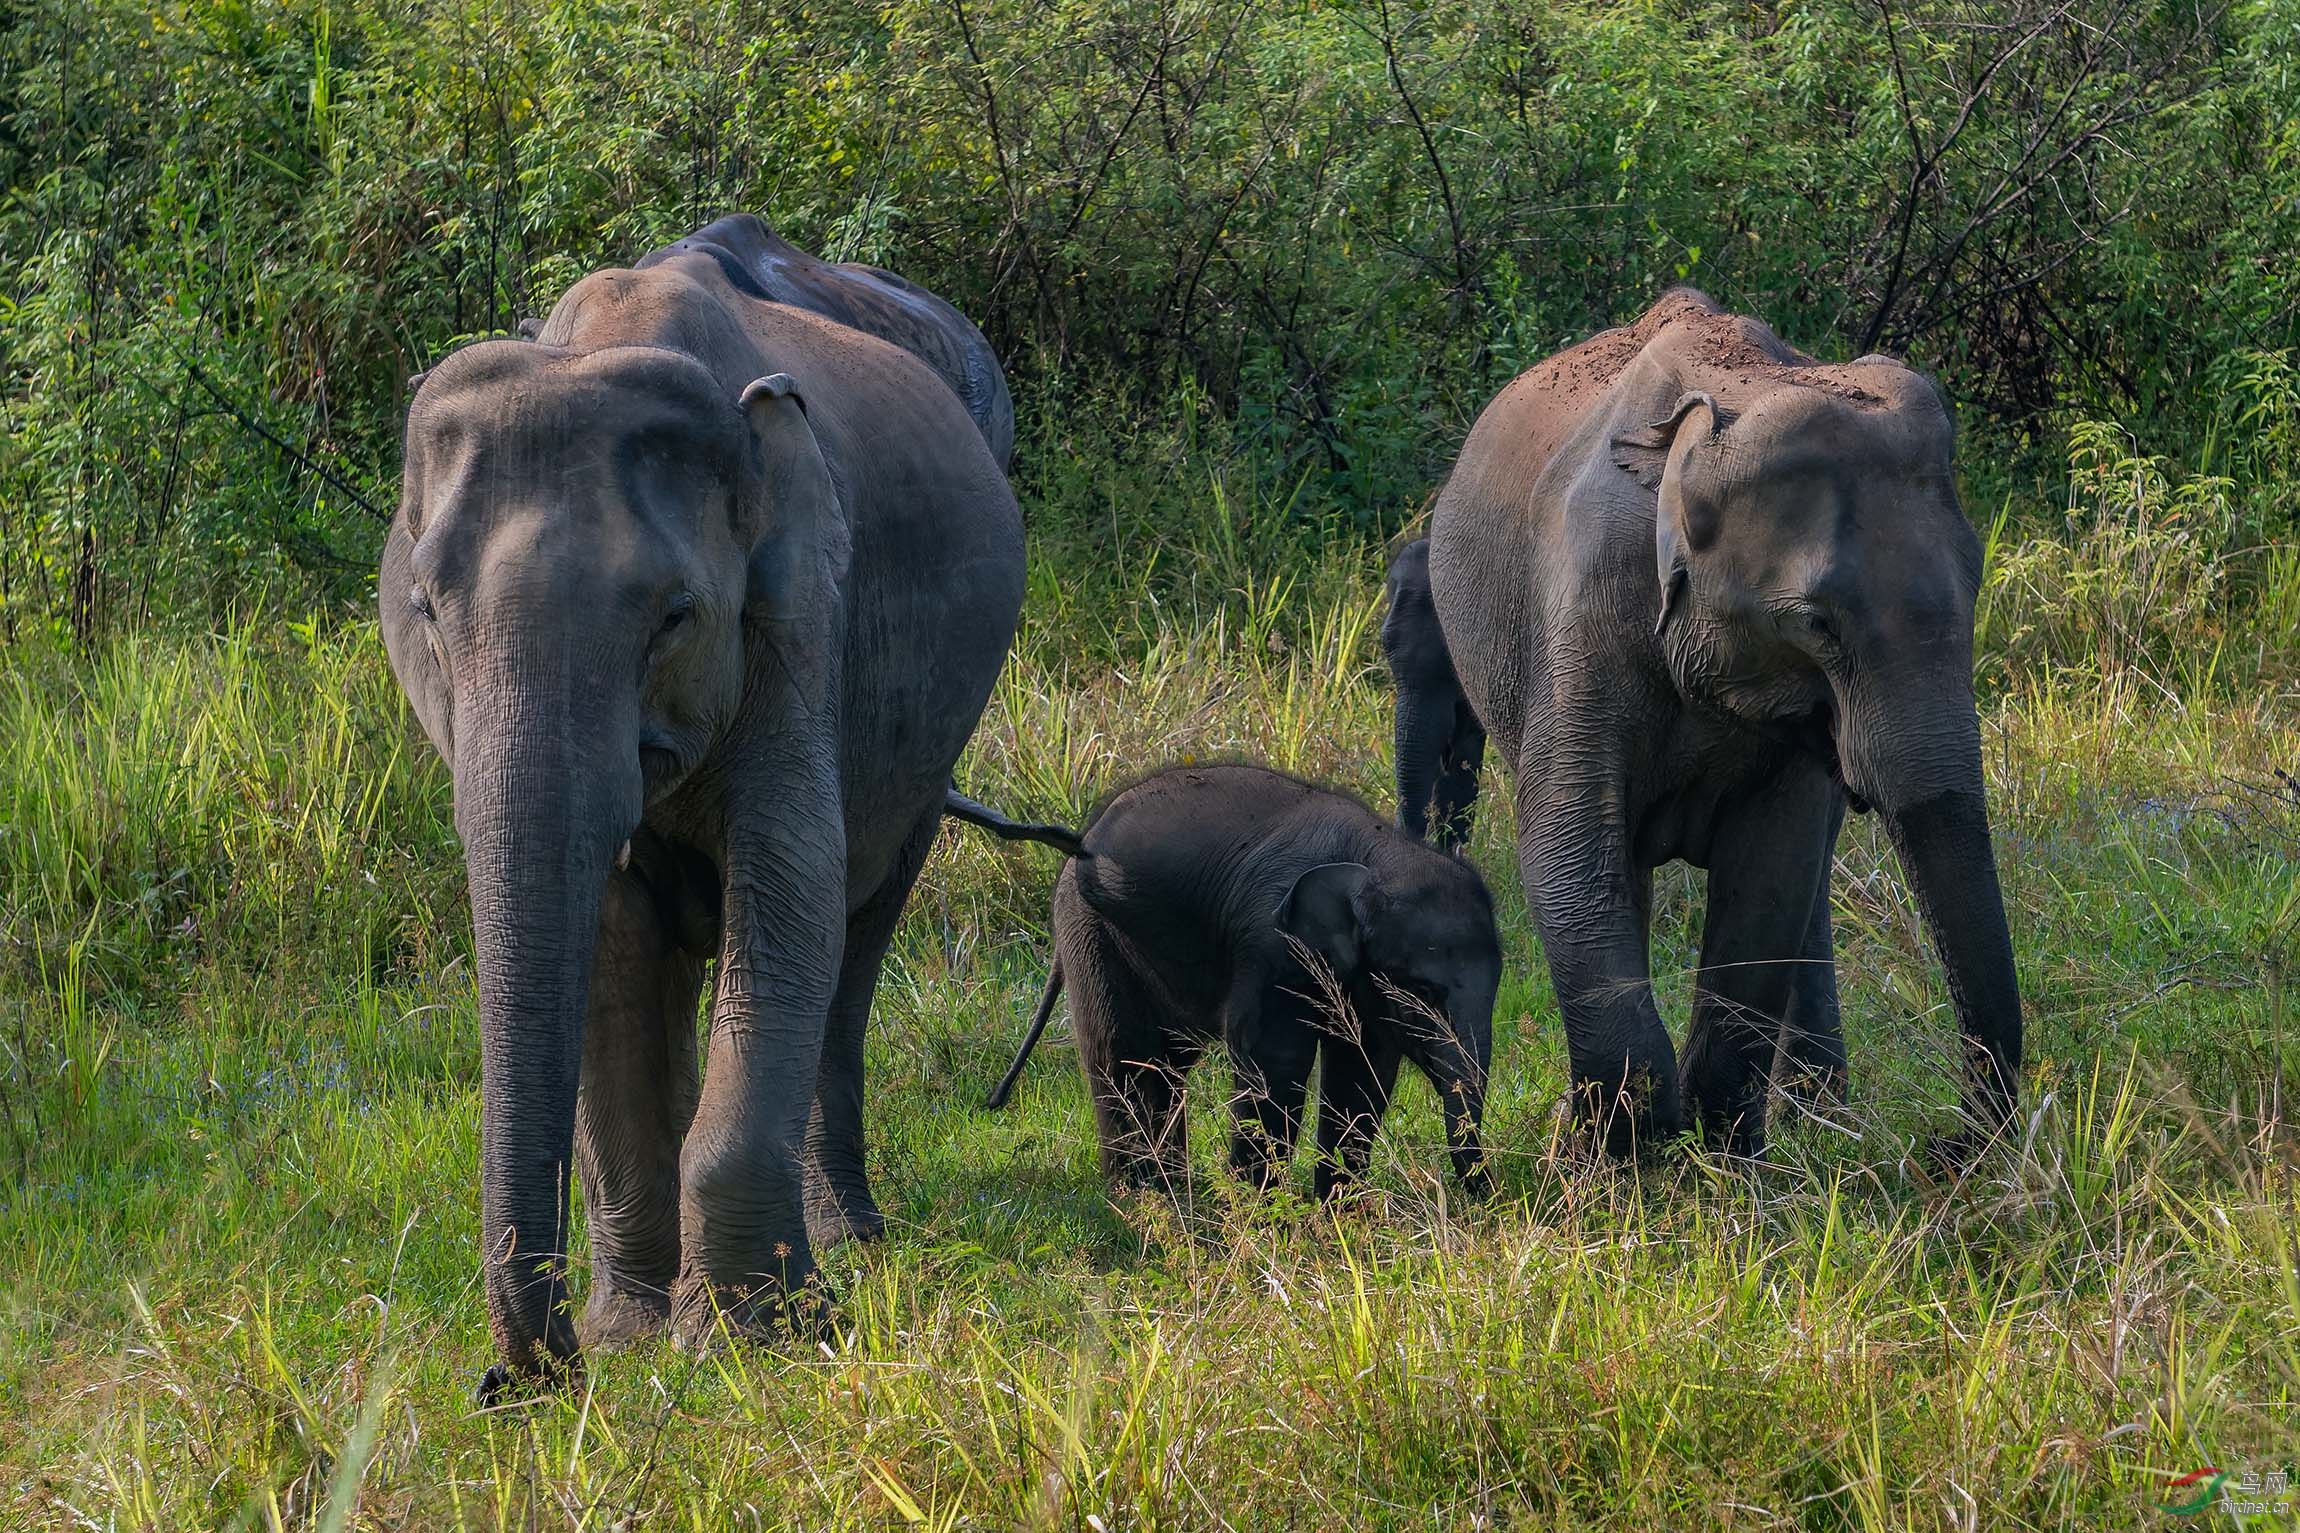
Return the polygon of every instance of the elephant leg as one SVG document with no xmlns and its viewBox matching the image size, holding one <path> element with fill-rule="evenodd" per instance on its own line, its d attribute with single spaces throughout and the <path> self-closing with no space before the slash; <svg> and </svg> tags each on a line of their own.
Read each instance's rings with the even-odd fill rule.
<svg viewBox="0 0 2300 1533">
<path fill-rule="evenodd" d="M 679 1153 L 697 1101 L 696 1006 L 702 979 L 702 962 L 675 947 L 648 887 L 630 872 L 616 872 L 605 885 L 591 982 L 578 1101 L 576 1149 L 591 1248 L 590 1290 L 580 1338 L 585 1348 L 606 1349 L 661 1329 L 667 1323 L 679 1262 Z"/>
<path fill-rule="evenodd" d="M 1640 1142 L 1672 1138 L 1681 1128 L 1677 1058 L 1653 996 L 1649 968 L 1650 872 L 1633 864 L 1627 827 L 1619 815 L 1617 795 L 1595 780 L 1553 784 L 1520 767 L 1518 792 L 1520 869 L 1547 958 L 1567 1037 L 1575 1113 L 1613 1155 L 1629 1154 Z"/>
<path fill-rule="evenodd" d="M 1257 1190 L 1268 1191 L 1283 1177 L 1294 1150 L 1306 1100 L 1309 1075 L 1316 1058 L 1318 1034 L 1305 1014 L 1311 1002 L 1272 992 L 1243 1021 L 1234 1007 L 1226 1030 L 1234 1079 L 1231 1107 L 1234 1125 L 1229 1159 L 1233 1173 Z"/>
<path fill-rule="evenodd" d="M 1072 1030 L 1096 1118 L 1104 1174 L 1115 1183 L 1144 1188 L 1161 1187 L 1178 1196 L 1186 1186 L 1188 1163 L 1183 1088 L 1187 1073 L 1199 1056 L 1202 1046 L 1169 1030 L 1162 1010 L 1107 926 L 1076 899 L 1070 879 L 1059 882 L 1054 910 L 1059 955 L 1070 1004 Z"/>
<path fill-rule="evenodd" d="M 1828 850 L 1822 860 L 1802 956 L 1792 983 L 1788 1015 L 1775 1064 L 1774 1079 L 1809 1107 L 1841 1105 L 1847 1100 L 1849 1061 L 1842 1033 L 1838 986 L 1834 961 L 1830 883 L 1833 852 L 1845 810 L 1841 800 L 1834 806 L 1826 836 Z"/>
<path fill-rule="evenodd" d="M 828 1014 L 815 1102 L 807 1133 L 806 1216 L 811 1240 L 820 1248 L 844 1239 L 873 1240 L 883 1235 L 885 1221 L 870 1192 L 866 1173 L 864 1122 L 866 1029 L 884 959 L 907 898 L 926 860 L 942 821 L 939 802 L 905 841 L 884 881 L 849 919 L 839 980 Z"/>
<path fill-rule="evenodd" d="M 1117 1051 L 1103 1084 L 1097 1086 L 1095 1105 L 1102 1138 L 1104 1172 L 1114 1180 L 1143 1189 L 1158 1188 L 1178 1198 L 1187 1190 L 1189 1175 L 1185 1090 L 1186 1077 L 1203 1053 L 1198 1041 L 1168 1037 L 1157 1038 L 1149 1047 Z"/>
<path fill-rule="evenodd" d="M 1799 771 L 1773 784 L 1726 816 L 1713 833 L 1701 963 L 1684 1057 L 1683 1088 L 1711 1148 L 1749 1157 L 1762 1153 L 1769 1074 L 1807 942 L 1813 903 L 1825 872 L 1836 801 L 1835 789 L 1821 773 Z"/>
<path fill-rule="evenodd" d="M 1355 1039 L 1329 1034 L 1320 1041 L 1320 1101 L 1317 1126 L 1316 1194 L 1321 1200 L 1333 1198 L 1362 1176 L 1368 1162 L 1374 1137 L 1391 1101 L 1402 1056 L 1395 1040 L 1384 1034 Z"/>
<path fill-rule="evenodd" d="M 1486 740 L 1485 732 L 1468 702 L 1457 694 L 1454 700 L 1452 733 L 1445 750 L 1443 766 L 1437 782 L 1433 814 L 1435 844 L 1442 850 L 1453 851 L 1468 839 L 1472 827 Z"/>
<path fill-rule="evenodd" d="M 720 955 L 705 1075 L 696 1112 L 680 1155 L 681 1269 L 673 1320 L 683 1344 L 708 1345 L 721 1317 L 738 1333 L 770 1335 L 791 1324 L 813 1329 L 820 1311 L 804 1201 L 804 1153 L 829 1011 L 841 970 L 846 921 L 843 815 L 835 796 L 836 762 L 822 762 L 797 783 L 767 782 L 730 790 L 730 800 L 743 808 L 730 830 L 723 879 Z"/>
</svg>

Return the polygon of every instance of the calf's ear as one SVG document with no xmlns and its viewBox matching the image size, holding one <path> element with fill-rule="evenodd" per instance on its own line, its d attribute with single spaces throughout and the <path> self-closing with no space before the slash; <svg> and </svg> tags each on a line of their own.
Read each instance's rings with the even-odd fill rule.
<svg viewBox="0 0 2300 1533">
<path fill-rule="evenodd" d="M 1360 968 L 1363 944 L 1363 904 L 1371 873 L 1365 865 L 1353 862 L 1320 863 L 1300 874 L 1280 905 L 1278 923 L 1281 929 L 1320 956 L 1339 978 L 1346 981 Z"/>
</svg>

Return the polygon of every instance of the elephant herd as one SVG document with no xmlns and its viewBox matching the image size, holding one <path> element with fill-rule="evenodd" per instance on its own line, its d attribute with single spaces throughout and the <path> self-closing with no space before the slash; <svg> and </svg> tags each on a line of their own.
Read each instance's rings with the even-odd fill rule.
<svg viewBox="0 0 2300 1533">
<path fill-rule="evenodd" d="M 1473 1191 L 1487 1181 L 1480 1132 L 1502 955 L 1487 887 L 1460 853 L 1489 739 L 1514 793 L 1519 867 L 1561 1007 L 1579 1121 L 1617 1153 L 1694 1128 L 1719 1152 L 1759 1154 L 1772 1083 L 1841 1094 L 1845 1072 L 1829 927 L 1831 851 L 1846 808 L 1877 812 L 1901 856 L 1945 969 L 1967 1055 L 1961 1130 L 1941 1144 L 1954 1165 L 2007 1119 L 2020 1070 L 2020 999 L 1989 839 L 1970 671 L 1979 546 L 1954 494 L 1950 417 L 1929 382 L 1885 356 L 1824 366 L 1687 289 L 1517 377 L 1476 422 L 1419 543 L 1393 564 L 1383 641 L 1398 685 L 1396 826 L 1352 797 L 1249 764 L 1171 767 L 1110 795 L 1082 832 L 1018 823 L 956 794 L 951 777 L 1005 658 L 1025 590 L 1022 520 L 1007 474 L 1015 416 L 987 341 L 953 306 L 884 270 L 817 261 L 746 214 L 574 284 L 536 328 L 457 349 L 420 378 L 406 419 L 404 492 L 381 559 L 380 618 L 394 673 L 450 771 L 472 905 L 482 1041 L 482 1284 L 497 1356 L 481 1394 L 567 1376 L 582 1352 L 654 1332 L 769 1331 L 805 1311 L 818 1247 L 883 1231 L 864 1170 L 864 1030 L 894 926 L 945 815 L 1064 850 L 1050 921 L 1055 951 L 1032 1042 L 1066 989 L 1108 1173 L 1151 1185 L 1182 1175 L 1183 1078 L 1211 1041 L 1234 1070 L 1232 1168 L 1266 1186 L 1292 1151 L 1317 1063 L 1317 1191 L 1329 1195 L 1361 1168 L 1403 1062 L 1438 1089 L 1456 1172 Z M 1709 892 L 1692 1020 L 1679 1061 L 1649 978 L 1651 869 L 1675 859 L 1707 869 Z M 568 1303 L 569 1174 L 579 1168 L 592 1252 L 582 1319 Z"/>
</svg>

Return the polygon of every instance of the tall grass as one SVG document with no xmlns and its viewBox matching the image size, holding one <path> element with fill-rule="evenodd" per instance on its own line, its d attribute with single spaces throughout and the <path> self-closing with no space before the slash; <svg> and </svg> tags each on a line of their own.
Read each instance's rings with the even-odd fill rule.
<svg viewBox="0 0 2300 1533">
<path fill-rule="evenodd" d="M 1951 1097 L 1954 1021 L 1889 844 L 1861 820 L 1841 845 L 1835 899 L 1855 1090 L 1842 1117 L 1786 1115 L 1770 1165 L 1752 1173 L 1679 1150 L 1634 1169 L 1587 1165 L 1557 1142 L 1564 1050 L 1513 872 L 1508 797 L 1490 777 L 1471 851 L 1498 893 L 1508 955 L 1490 1120 L 1500 1195 L 1465 1208 L 1446 1179 L 1435 1102 L 1417 1085 L 1383 1137 L 1368 1204 L 1335 1216 L 1310 1204 L 1305 1172 L 1271 1201 L 1238 1198 L 1218 1171 L 1219 1091 L 1193 1101 L 1201 1186 L 1187 1206 L 1109 1199 L 1095 1171 L 1089 1113 L 1059 1033 L 1007 1114 L 976 1110 L 1043 977 L 1051 853 L 946 834 L 897 937 L 871 1045 L 874 1174 L 894 1227 L 884 1247 L 827 1253 L 841 1327 L 821 1348 L 600 1357 L 581 1391 L 492 1415 L 468 1404 L 487 1345 L 476 1286 L 476 1025 L 444 776 L 404 719 L 371 626 L 250 620 L 203 639 L 131 639 L 85 661 L 18 653 L 0 684 L 0 1476 L 0 1525 L 61 1528 L 1176 1527 L 2063 1527 L 2147 1524 L 2169 1478 L 2201 1465 L 2287 1467 L 2300 1457 L 2300 1326 L 2289 982 L 2300 924 L 2300 728 L 2280 639 L 2258 615 L 2290 608 L 2288 545 L 2248 564 L 2205 549 L 2221 662 L 2197 663 L 2181 631 L 2148 637 L 2149 609 L 2067 573 L 2117 569 L 2083 519 L 2043 540 L 2002 539 L 1991 566 L 1986 756 L 2031 1027 L 2026 1117 L 1973 1178 L 1943 1183 L 1907 1152 Z M 1079 816 L 1106 782 L 1180 755 L 1252 754 L 1387 799 L 1387 693 L 1375 652 L 1380 550 L 1289 511 L 1286 488 L 1201 476 L 1204 533 L 1140 519 L 1121 478 L 1064 492 L 1110 494 L 1107 542 L 1065 516 L 1040 538 L 1025 629 L 960 775 L 978 796 L 1034 815 Z M 1701 919 L 1698 879 L 1672 869 L 1658 880 L 1656 958 L 1665 1005 L 1681 1015 Z"/>
</svg>

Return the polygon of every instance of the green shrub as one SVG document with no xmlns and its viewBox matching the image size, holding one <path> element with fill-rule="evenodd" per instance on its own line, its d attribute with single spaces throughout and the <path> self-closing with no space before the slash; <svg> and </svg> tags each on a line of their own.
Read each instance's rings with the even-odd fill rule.
<svg viewBox="0 0 2300 1533">
<path fill-rule="evenodd" d="M 1987 577 L 1980 631 L 2003 675 L 2072 669 L 2098 680 L 2136 675 L 2162 681 L 2169 667 L 2211 654 L 2224 634 L 2229 570 L 2223 556 L 2237 520 L 2231 480 L 2220 476 L 2179 476 L 2162 457 L 2142 456 L 2120 426 L 2084 420 L 2070 434 L 2070 495 L 2064 535 L 2034 535 L 1997 554 Z"/>
<path fill-rule="evenodd" d="M 358 600 L 392 493 L 405 377 L 461 338 L 507 330 L 591 267 L 629 258 L 731 207 L 760 209 L 803 245 L 902 268 L 981 319 L 1043 432 L 1024 444 L 1027 482 L 1066 435 L 1121 439 L 1187 396 L 1224 438 L 1225 467 L 1285 487 L 1302 528 L 1386 534 L 1412 514 L 1491 390 L 1521 366 L 1691 280 L 1827 356 L 1888 346 L 1939 372 L 1966 418 L 1976 501 L 2056 499 L 2062 423 L 2074 414 L 2136 422 L 2145 449 L 2255 485 L 2290 458 L 2290 412 L 2215 417 L 2222 373 L 2300 343 L 2300 146 L 2291 123 L 2297 0 L 2191 12 L 2101 0 L 1916 0 L 1910 5 L 1385 0 L 1380 5 L 896 0 L 568 0 L 511 9 L 319 0 L 21 0 L 0 37 L 0 640 L 53 629 L 81 636 L 265 601 Z"/>
</svg>

